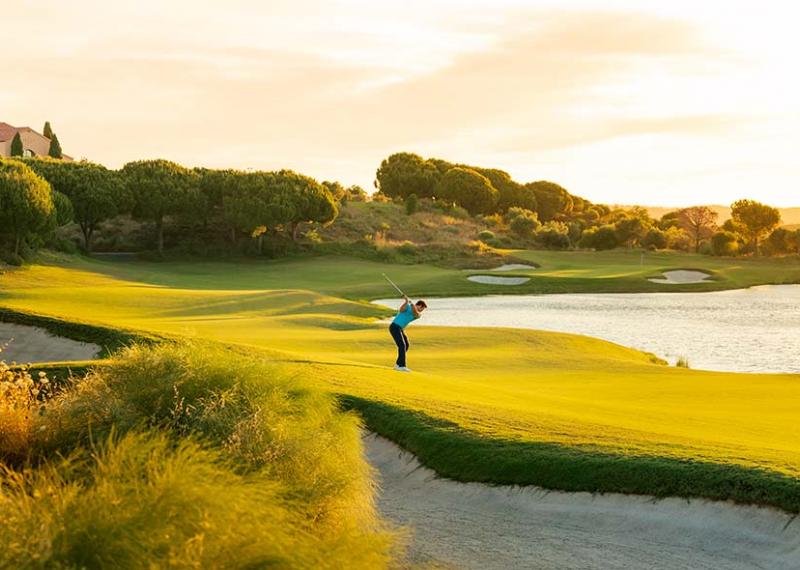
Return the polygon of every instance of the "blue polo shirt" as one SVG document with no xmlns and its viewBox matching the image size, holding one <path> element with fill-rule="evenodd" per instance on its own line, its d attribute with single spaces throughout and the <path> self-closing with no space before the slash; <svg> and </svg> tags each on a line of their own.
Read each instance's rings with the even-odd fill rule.
<svg viewBox="0 0 800 570">
<path fill-rule="evenodd" d="M 402 329 L 403 329 L 414 320 L 417 318 L 414 313 L 411 302 L 409 303 L 404 311 L 399 311 L 392 323 L 398 325 Z"/>
</svg>

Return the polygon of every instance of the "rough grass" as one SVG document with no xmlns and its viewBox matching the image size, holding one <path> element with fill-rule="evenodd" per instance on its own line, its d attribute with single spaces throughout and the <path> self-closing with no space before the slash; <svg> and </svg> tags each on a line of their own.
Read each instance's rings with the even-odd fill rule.
<svg viewBox="0 0 800 570">
<path fill-rule="evenodd" d="M 32 565 L 36 567 L 198 567 L 231 568 L 280 567 L 371 568 L 385 566 L 391 558 L 393 538 L 381 528 L 372 503 L 373 488 L 369 468 L 362 460 L 358 418 L 340 412 L 333 398 L 283 370 L 223 349 L 205 345 L 167 345 L 155 347 L 133 346 L 60 392 L 35 421 L 27 469 L 6 469 L 0 489 L 0 548 L 0 567 Z"/>
<path fill-rule="evenodd" d="M 0 469 L 0 568 L 242 568 L 375 568 L 386 564 L 381 541 L 354 534 L 321 535 L 313 532 L 297 514 L 294 505 L 284 497 L 283 486 L 265 471 L 238 473 L 220 453 L 187 439 L 176 443 L 162 433 L 133 433 L 107 440 L 91 449 L 71 453 L 69 457 L 19 471 Z"/>
</svg>

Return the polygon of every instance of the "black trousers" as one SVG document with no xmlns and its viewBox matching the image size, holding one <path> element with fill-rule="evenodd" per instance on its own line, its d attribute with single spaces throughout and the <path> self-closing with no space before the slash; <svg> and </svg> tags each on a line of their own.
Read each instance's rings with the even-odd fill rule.
<svg viewBox="0 0 800 570">
<path fill-rule="evenodd" d="M 406 353 L 410 347 L 409 341 L 402 328 L 393 322 L 388 329 L 398 349 L 398 355 L 396 363 L 399 367 L 406 367 Z"/>
</svg>

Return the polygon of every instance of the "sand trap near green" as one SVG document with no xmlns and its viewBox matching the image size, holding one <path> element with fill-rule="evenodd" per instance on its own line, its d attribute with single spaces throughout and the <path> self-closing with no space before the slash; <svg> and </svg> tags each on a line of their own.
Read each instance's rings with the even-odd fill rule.
<svg viewBox="0 0 800 570">
<path fill-rule="evenodd" d="M 414 527 L 410 551 L 411 559 L 419 563 L 436 562 L 461 568 L 490 569 L 523 568 L 584 568 L 615 570 L 695 568 L 723 568 L 731 570 L 758 568 L 796 568 L 800 557 L 800 523 L 791 515 L 772 509 L 735 506 L 728 503 L 699 500 L 690 501 L 626 495 L 553 492 L 534 487 L 491 486 L 477 483 L 460 483 L 441 478 L 390 441 L 373 434 L 364 438 L 367 456 L 379 474 L 380 493 L 377 504 L 382 514 L 394 523 Z"/>
<path fill-rule="evenodd" d="M 662 272 L 663 278 L 652 278 L 648 280 L 653 283 L 678 285 L 683 284 L 690 284 L 703 283 L 711 277 L 710 275 L 701 271 L 691 270 L 674 270 Z"/>
<path fill-rule="evenodd" d="M 511 271 L 522 270 L 533 270 L 537 268 L 533 265 L 525 264 L 519 264 L 513 263 L 511 264 L 504 264 L 500 266 L 490 269 L 490 271 L 499 272 Z"/>
<path fill-rule="evenodd" d="M 52 335 L 45 330 L 36 327 L 0 322 L 0 347 L 6 345 L 4 350 L 0 354 L 0 359 L 4 360 L 9 363 L 14 362 L 21 363 L 39 363 L 88 360 L 95 358 L 101 349 L 98 345 L 73 340 Z"/>
<path fill-rule="evenodd" d="M 520 285 L 530 281 L 530 278 L 524 277 L 512 277 L 496 276 L 477 275 L 466 277 L 469 281 L 482 284 L 495 285 Z"/>
</svg>

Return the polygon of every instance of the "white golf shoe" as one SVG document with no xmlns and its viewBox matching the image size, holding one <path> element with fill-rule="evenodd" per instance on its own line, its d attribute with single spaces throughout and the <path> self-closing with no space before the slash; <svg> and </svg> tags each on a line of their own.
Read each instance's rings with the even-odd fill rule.
<svg viewBox="0 0 800 570">
<path fill-rule="evenodd" d="M 407 367 L 402 367 L 398 365 L 394 365 L 394 370 L 404 372 L 411 372 L 411 369 Z"/>
</svg>

